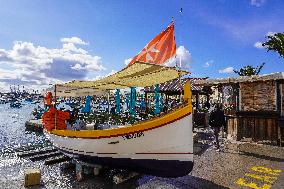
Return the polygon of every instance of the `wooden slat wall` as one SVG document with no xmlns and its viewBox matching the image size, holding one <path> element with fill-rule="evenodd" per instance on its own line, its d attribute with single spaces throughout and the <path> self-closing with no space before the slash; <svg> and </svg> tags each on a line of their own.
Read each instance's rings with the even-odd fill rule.
<svg viewBox="0 0 284 189">
<path fill-rule="evenodd" d="M 269 141 L 274 144 L 278 143 L 277 142 L 278 136 L 278 118 L 276 117 L 249 117 L 239 116 L 241 117 L 235 116 L 227 116 L 227 127 L 228 133 L 233 139 L 240 140 L 244 138 L 251 138 L 254 142 L 261 141 Z"/>
</svg>

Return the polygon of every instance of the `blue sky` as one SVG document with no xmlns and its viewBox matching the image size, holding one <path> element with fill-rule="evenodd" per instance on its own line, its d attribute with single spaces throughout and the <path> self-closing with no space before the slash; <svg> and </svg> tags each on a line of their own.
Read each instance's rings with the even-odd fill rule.
<svg viewBox="0 0 284 189">
<path fill-rule="evenodd" d="M 47 83 L 63 82 L 75 79 L 94 79 L 119 70 L 125 66 L 125 60 L 135 56 L 149 41 L 169 24 L 173 15 L 175 19 L 175 35 L 179 54 L 183 59 L 183 64 L 189 66 L 193 77 L 226 77 L 237 76 L 231 71 L 246 65 L 256 66 L 266 61 L 262 74 L 267 73 L 284 71 L 284 62 L 277 53 L 269 52 L 259 47 L 257 42 L 265 42 L 265 36 L 269 33 L 284 31 L 284 1 L 280 0 L 170 0 L 141 1 L 137 0 L 113 1 L 83 0 L 45 0 L 0 0 L 0 86 L 2 90 L 11 84 L 24 84 L 33 88 L 49 85 Z M 182 6 L 183 10 L 182 16 L 179 11 Z"/>
</svg>

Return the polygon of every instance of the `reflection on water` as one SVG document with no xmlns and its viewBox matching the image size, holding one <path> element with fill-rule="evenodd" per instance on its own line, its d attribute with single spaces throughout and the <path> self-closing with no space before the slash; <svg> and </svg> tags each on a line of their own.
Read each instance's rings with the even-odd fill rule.
<svg viewBox="0 0 284 189">
<path fill-rule="evenodd" d="M 9 104 L 0 104 L 0 188 L 24 188 L 23 186 L 24 170 L 28 168 L 37 168 L 41 169 L 42 173 L 42 181 L 43 185 L 35 188 L 72 188 L 70 180 L 74 180 L 74 173 L 70 175 L 70 171 L 64 174 L 63 175 L 60 166 L 44 166 L 43 161 L 36 162 L 32 162 L 27 159 L 17 157 L 17 151 L 31 147 L 37 147 L 42 146 L 47 144 L 45 137 L 42 134 L 25 131 L 25 122 L 31 118 L 31 114 L 32 110 L 36 107 L 36 105 L 30 104 L 25 105 L 21 108 L 10 108 Z"/>
<path fill-rule="evenodd" d="M 24 182 L 24 170 L 28 168 L 40 168 L 42 175 L 41 182 L 43 184 L 32 188 L 67 188 L 114 188 L 118 189 L 129 188 L 136 188 L 136 181 L 133 180 L 119 185 L 114 185 L 112 182 L 101 177 L 93 177 L 87 178 L 82 182 L 76 182 L 75 171 L 74 169 L 63 169 L 61 164 L 45 166 L 43 161 L 31 162 L 29 159 L 19 158 L 16 152 L 25 149 L 36 146 L 36 148 L 48 144 L 45 138 L 42 134 L 38 134 L 31 132 L 25 131 L 25 122 L 31 118 L 31 112 L 37 106 L 30 104 L 25 105 L 21 108 L 10 108 L 9 104 L 0 104 L 0 188 L 24 188 L 23 184 Z"/>
<path fill-rule="evenodd" d="M 39 134 L 31 133 L 25 131 L 25 122 L 31 118 L 31 114 L 32 110 L 36 107 L 36 105 L 30 104 L 25 105 L 21 108 L 10 108 L 9 104 L 0 104 L 0 150 L 12 148 L 19 148 L 20 146 L 27 145 L 32 145 L 42 143 L 46 142 L 45 141 L 44 136 Z"/>
</svg>

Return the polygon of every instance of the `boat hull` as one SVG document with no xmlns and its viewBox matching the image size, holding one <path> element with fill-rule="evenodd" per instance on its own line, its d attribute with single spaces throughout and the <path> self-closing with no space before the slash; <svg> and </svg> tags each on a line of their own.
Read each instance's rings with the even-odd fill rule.
<svg viewBox="0 0 284 189">
<path fill-rule="evenodd" d="M 120 169 L 124 169 L 141 173 L 163 177 L 180 177 L 186 175 L 190 173 L 193 167 L 193 161 L 166 160 L 148 159 L 140 159 L 122 158 L 102 157 L 86 155 L 75 153 L 73 153 L 60 149 L 64 154 L 75 159 L 80 162 L 86 163 L 92 165 L 101 165 L 107 167 L 115 168 Z"/>
<path fill-rule="evenodd" d="M 97 164 L 106 165 L 110 167 L 127 169 L 153 175 L 165 177 L 177 177 L 187 175 L 192 170 L 193 162 L 193 151 L 192 128 L 192 117 L 191 113 L 186 113 L 183 115 L 162 125 L 157 125 L 156 127 L 131 133 L 127 133 L 123 135 L 112 136 L 112 135 L 99 138 L 68 136 L 61 136 L 45 130 L 45 133 L 49 140 L 60 150 L 65 154 L 80 161 L 90 164 Z M 81 133 L 83 132 L 90 133 L 90 131 L 76 131 Z M 108 132 L 103 130 L 104 131 L 93 131 L 96 132 Z M 161 122 L 159 120 L 155 122 Z"/>
</svg>

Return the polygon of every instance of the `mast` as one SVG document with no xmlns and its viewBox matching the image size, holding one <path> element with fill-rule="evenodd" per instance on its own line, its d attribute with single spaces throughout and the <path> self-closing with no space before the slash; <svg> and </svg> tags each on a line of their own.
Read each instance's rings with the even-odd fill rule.
<svg viewBox="0 0 284 189">
<path fill-rule="evenodd" d="M 177 60 L 177 54 L 175 55 L 176 65 L 176 69 L 179 70 L 179 77 L 178 77 L 180 92 L 180 102 L 182 102 L 182 93 L 183 89 L 182 85 L 181 76 L 180 72 L 182 68 L 181 69 L 182 65 L 181 58 L 179 55 L 179 60 Z M 181 8 L 179 12 L 180 14 L 181 25 L 179 34 L 180 33 L 179 37 L 180 35 L 179 41 L 180 39 L 180 42 L 181 46 L 183 42 L 182 41 L 182 37 L 181 33 L 182 29 L 183 19 L 182 12 L 183 14 L 183 9 Z M 172 18 L 173 20 L 173 17 Z"/>
</svg>

